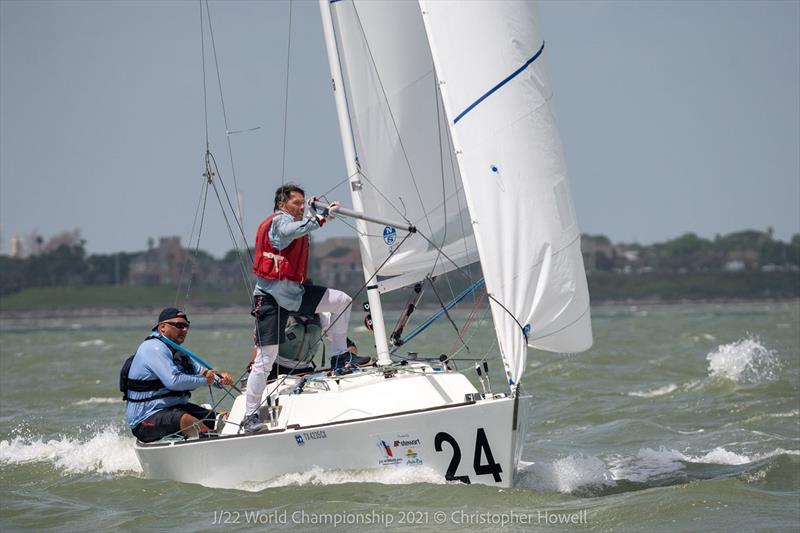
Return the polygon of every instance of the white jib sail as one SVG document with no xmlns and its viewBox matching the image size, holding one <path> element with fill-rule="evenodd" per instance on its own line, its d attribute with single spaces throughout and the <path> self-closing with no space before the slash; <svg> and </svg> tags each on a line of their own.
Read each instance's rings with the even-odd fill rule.
<svg viewBox="0 0 800 533">
<path fill-rule="evenodd" d="M 460 2 L 419 0 L 437 72 L 468 203 L 499 342 L 509 379 L 518 384 L 526 363 L 526 346 L 557 352 L 576 352 L 588 349 L 592 343 L 588 290 L 580 247 L 580 241 L 563 154 L 551 104 L 552 95 L 545 67 L 546 49 L 538 28 L 535 7 L 530 2 L 501 0 Z"/>
<path fill-rule="evenodd" d="M 378 274 L 384 278 L 380 290 L 391 290 L 478 260 L 466 202 L 450 140 L 446 119 L 433 72 L 433 64 L 418 5 L 408 1 L 379 1 L 341 0 L 330 3 L 356 153 L 360 167 L 361 196 L 366 214 L 391 220 L 406 220 L 416 226 L 422 235 L 413 234 L 398 248 L 406 233 L 368 222 L 370 257 L 365 258 L 366 268 L 372 272 L 385 262 Z M 394 249 L 396 253 L 386 261 Z"/>
</svg>

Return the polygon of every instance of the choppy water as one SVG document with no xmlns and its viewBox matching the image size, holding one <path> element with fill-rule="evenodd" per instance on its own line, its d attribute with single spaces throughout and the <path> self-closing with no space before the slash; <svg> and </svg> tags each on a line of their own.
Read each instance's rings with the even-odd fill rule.
<svg viewBox="0 0 800 533">
<path fill-rule="evenodd" d="M 118 365 L 148 331 L 152 317 L 2 320 L 0 348 L 0 529 L 82 530 L 129 528 L 140 530 L 250 528 L 304 531 L 439 530 L 558 531 L 797 531 L 800 520 L 800 303 L 602 307 L 594 309 L 595 347 L 579 355 L 530 354 L 524 385 L 533 396 L 522 474 L 514 490 L 446 483 L 427 471 L 326 471 L 315 469 L 235 490 L 222 490 L 142 478 L 117 391 Z M 250 324 L 245 315 L 193 316 L 187 347 L 224 369 L 240 370 L 249 358 Z M 444 322 L 408 349 L 437 352 L 450 349 L 452 328 Z M 492 348 L 493 330 L 483 321 L 471 329 L 469 357 L 478 357 Z M 502 390 L 501 365 L 495 361 L 491 369 L 495 390 Z M 362 349 L 370 344 L 365 330 L 356 328 L 354 336 Z"/>
</svg>

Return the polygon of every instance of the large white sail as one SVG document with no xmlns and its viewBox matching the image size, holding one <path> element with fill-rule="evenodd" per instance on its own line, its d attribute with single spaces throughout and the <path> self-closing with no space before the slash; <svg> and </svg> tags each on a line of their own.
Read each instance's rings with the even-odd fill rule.
<svg viewBox="0 0 800 533">
<path fill-rule="evenodd" d="M 580 234 L 577 226 L 564 159 L 551 104 L 552 95 L 545 67 L 546 49 L 538 28 L 535 7 L 530 2 L 497 0 L 461 2 L 419 0 L 436 68 L 466 194 L 499 342 L 510 381 L 519 382 L 526 362 L 526 345 L 548 351 L 575 352 L 588 349 L 592 343 L 588 292 L 580 245 Z"/>
<path fill-rule="evenodd" d="M 382 280 L 381 290 L 389 290 L 474 262 L 478 259 L 466 202 L 451 145 L 445 116 L 434 74 L 432 60 L 418 5 L 408 1 L 366 1 L 340 0 L 330 4 L 356 154 L 360 169 L 361 198 L 366 212 L 372 216 L 401 221 L 406 220 L 417 227 L 421 235 L 412 235 L 397 249 L 406 233 L 372 223 L 367 224 L 369 253 L 364 258 L 368 271 L 373 272 L 386 261 L 378 273 L 382 277 L 395 277 Z"/>
</svg>

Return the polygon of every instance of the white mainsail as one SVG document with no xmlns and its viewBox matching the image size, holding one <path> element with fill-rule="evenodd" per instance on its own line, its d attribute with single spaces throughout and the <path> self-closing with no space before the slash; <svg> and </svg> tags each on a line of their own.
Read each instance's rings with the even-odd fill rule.
<svg viewBox="0 0 800 533">
<path fill-rule="evenodd" d="M 372 223 L 367 224 L 369 253 L 365 259 L 367 271 L 373 272 L 386 261 L 380 270 L 381 290 L 395 289 L 476 261 L 478 257 L 462 186 L 449 138 L 446 120 L 433 69 L 433 64 L 418 5 L 408 1 L 347 1 L 330 2 L 354 146 L 360 170 L 360 196 L 366 211 L 372 216 L 409 222 L 417 227 L 421 235 L 413 235 L 398 249 L 404 234 Z"/>
<path fill-rule="evenodd" d="M 580 246 L 580 240 L 562 150 L 551 104 L 552 93 L 546 73 L 544 43 L 538 29 L 535 7 L 531 2 L 502 0 L 461 2 L 419 0 L 422 14 L 439 80 L 468 203 L 500 347 L 512 385 L 519 383 L 526 361 L 527 346 L 550 351 L 571 352 L 587 350 L 592 344 L 588 291 Z"/>
</svg>

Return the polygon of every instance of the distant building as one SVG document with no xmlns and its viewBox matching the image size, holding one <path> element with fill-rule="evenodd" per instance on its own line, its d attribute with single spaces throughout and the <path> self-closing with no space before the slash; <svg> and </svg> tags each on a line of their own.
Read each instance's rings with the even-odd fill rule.
<svg viewBox="0 0 800 533">
<path fill-rule="evenodd" d="M 178 285 L 182 269 L 186 262 L 189 253 L 181 246 L 180 237 L 160 237 L 158 246 L 150 249 L 131 260 L 129 274 L 129 281 L 131 285 Z"/>
<path fill-rule="evenodd" d="M 318 243 L 314 242 L 311 249 L 312 255 L 309 267 L 311 280 L 316 284 L 339 289 L 349 293 L 355 293 L 363 284 L 364 280 L 358 240 L 354 238 L 332 238 Z"/>
<path fill-rule="evenodd" d="M 593 238 L 590 236 L 584 236 L 581 240 L 581 250 L 583 258 L 585 270 L 589 272 L 596 270 L 610 270 L 613 268 L 615 256 L 615 248 L 607 239 L 601 238 Z"/>
<path fill-rule="evenodd" d="M 756 271 L 759 267 L 760 254 L 755 250 L 735 250 L 728 253 L 723 268 L 727 271 Z"/>
<path fill-rule="evenodd" d="M 10 242 L 10 257 L 15 258 L 22 258 L 24 254 L 23 241 L 18 235 L 14 235 Z"/>
<path fill-rule="evenodd" d="M 723 269 L 728 272 L 741 272 L 746 270 L 746 266 L 744 262 L 740 260 L 730 260 L 723 265 Z"/>
</svg>

